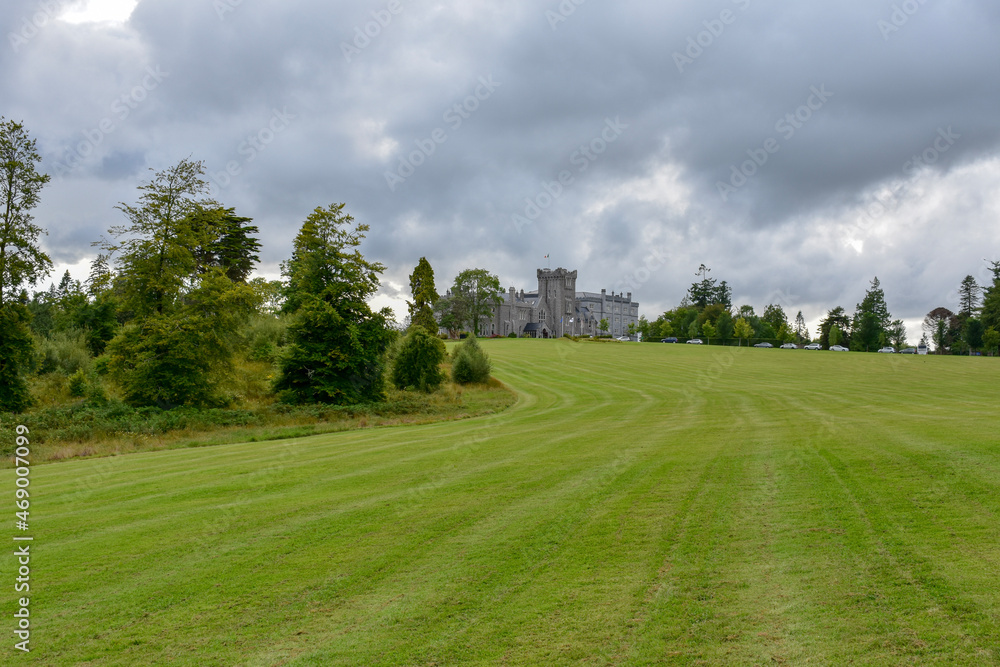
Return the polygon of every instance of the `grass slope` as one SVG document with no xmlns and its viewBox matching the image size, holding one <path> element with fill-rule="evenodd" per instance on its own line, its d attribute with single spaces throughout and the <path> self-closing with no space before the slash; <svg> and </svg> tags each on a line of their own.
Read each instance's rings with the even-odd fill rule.
<svg viewBox="0 0 1000 667">
<path fill-rule="evenodd" d="M 39 467 L 33 471 L 32 652 L 24 664 L 358 665 L 719 664 L 997 664 L 1000 602 L 1000 431 L 995 399 L 1000 367 L 994 360 L 550 341 L 484 341 L 499 378 L 520 392 L 520 402 L 506 413 L 473 420 L 326 435 L 297 440 L 148 453 Z M 13 582 L 14 558 L 2 558 L 0 581 Z M 0 471 L 0 489 L 13 490 L 13 473 Z"/>
</svg>

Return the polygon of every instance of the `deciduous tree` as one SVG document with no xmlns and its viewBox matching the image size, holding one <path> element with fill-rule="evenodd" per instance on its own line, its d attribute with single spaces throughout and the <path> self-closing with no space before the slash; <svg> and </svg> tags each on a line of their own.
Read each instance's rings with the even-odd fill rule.
<svg viewBox="0 0 1000 667">
<path fill-rule="evenodd" d="M 379 274 L 385 270 L 382 264 L 366 260 L 358 249 L 369 226 L 362 224 L 354 225 L 354 218 L 344 212 L 345 204 L 332 204 L 325 208 L 317 207 L 307 218 L 294 241 L 292 258 L 282 266 L 288 287 L 284 310 L 294 316 L 288 331 L 289 344 L 279 361 L 279 373 L 274 386 L 286 400 L 303 403 L 314 402 L 345 404 L 382 400 L 384 396 L 384 355 L 394 336 L 388 325 L 393 316 L 389 308 L 374 313 L 366 302 L 379 288 Z"/>
<path fill-rule="evenodd" d="M 8 302 L 25 283 L 35 284 L 51 270 L 52 261 L 40 248 L 39 237 L 45 233 L 40 226 L 33 223 L 32 211 L 39 203 L 39 193 L 50 177 L 37 171 L 36 164 L 42 160 L 37 151 L 35 140 L 29 137 L 22 124 L 7 120 L 0 116 L 0 297 L 0 306 Z"/>
<path fill-rule="evenodd" d="M 468 325 L 468 329 L 477 336 L 481 334 L 480 327 L 483 320 L 492 318 L 493 312 L 502 302 L 502 291 L 498 277 L 483 269 L 466 269 L 456 276 L 451 292 L 451 300 L 457 307 L 456 312 L 461 313 L 464 317 L 461 325 Z"/>
</svg>

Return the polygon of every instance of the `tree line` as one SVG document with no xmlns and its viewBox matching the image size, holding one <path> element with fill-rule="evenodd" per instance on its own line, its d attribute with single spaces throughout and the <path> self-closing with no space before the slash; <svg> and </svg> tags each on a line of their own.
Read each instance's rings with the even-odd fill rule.
<svg viewBox="0 0 1000 667">
<path fill-rule="evenodd" d="M 781 304 L 768 304 L 759 316 L 751 304 L 733 308 L 729 284 L 707 276 L 709 269 L 702 264 L 699 272 L 703 280 L 692 283 L 680 305 L 649 322 L 644 316 L 630 333 L 642 333 L 643 341 L 656 341 L 669 337 L 706 338 L 724 343 L 757 340 L 799 344 L 816 341 L 825 349 L 838 344 L 856 351 L 873 352 L 888 345 L 900 349 L 908 347 L 907 334 L 903 321 L 891 316 L 880 281 L 875 276 L 861 301 L 850 314 L 841 305 L 829 310 L 821 321 L 814 339 L 808 330 L 801 310 L 791 321 Z M 922 344 L 932 344 L 937 354 L 997 353 L 1000 337 L 1000 262 L 991 262 L 992 285 L 980 286 L 970 274 L 960 283 L 958 313 L 943 307 L 935 308 L 924 318 Z"/>
<path fill-rule="evenodd" d="M 37 171 L 41 158 L 22 124 L 0 118 L 0 355 L 0 411 L 23 411 L 32 404 L 28 376 L 60 370 L 74 374 L 69 385 L 76 396 L 92 391 L 98 401 L 101 381 L 83 373 L 90 366 L 112 383 L 128 405 L 168 408 L 179 406 L 214 407 L 232 402 L 225 390 L 239 357 L 274 361 L 272 393 L 288 403 L 354 404 L 384 400 L 387 382 L 401 389 L 435 390 L 444 380 L 445 348 L 427 304 L 437 302 L 431 266 L 422 257 L 412 277 L 411 330 L 398 332 L 390 309 L 374 311 L 367 302 L 377 292 L 385 265 L 365 259 L 359 248 L 369 226 L 355 223 L 342 203 L 317 207 L 307 216 L 294 239 L 291 257 L 281 264 L 282 281 L 251 277 L 261 247 L 252 220 L 210 198 L 203 162 L 185 159 L 140 185 L 137 201 L 116 206 L 125 220 L 93 244 L 100 249 L 85 283 L 73 280 L 67 272 L 57 286 L 29 295 L 26 286 L 35 285 L 52 270 L 52 262 L 39 243 L 44 232 L 31 214 L 49 177 Z M 485 382 L 489 377 L 489 359 L 473 340 L 459 348 L 451 362 L 455 382 Z"/>
</svg>

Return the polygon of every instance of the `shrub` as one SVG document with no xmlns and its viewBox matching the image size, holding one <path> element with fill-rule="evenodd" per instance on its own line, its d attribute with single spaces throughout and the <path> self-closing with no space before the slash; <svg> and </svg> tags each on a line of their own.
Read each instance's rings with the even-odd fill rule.
<svg viewBox="0 0 1000 667">
<path fill-rule="evenodd" d="M 242 333 L 248 360 L 253 361 L 274 361 L 279 348 L 286 343 L 287 318 L 270 315 L 257 315 L 248 321 Z"/>
<path fill-rule="evenodd" d="M 79 371 L 88 371 L 92 361 L 90 350 L 85 333 L 77 330 L 71 330 L 56 333 L 47 338 L 41 338 L 37 344 L 37 369 L 40 374 L 59 372 L 70 375 Z"/>
<path fill-rule="evenodd" d="M 510 332 L 507 336 L 507 338 L 517 338 L 517 334 L 514 332 Z"/>
<path fill-rule="evenodd" d="M 88 389 L 86 375 L 82 369 L 75 372 L 69 379 L 69 389 L 71 396 L 78 397 L 84 397 Z"/>
<path fill-rule="evenodd" d="M 452 365 L 452 380 L 459 384 L 484 383 L 489 380 L 492 368 L 489 356 L 481 349 L 475 336 L 469 336 L 462 344 L 457 347 L 454 353 Z"/>
<path fill-rule="evenodd" d="M 423 327 L 415 326 L 401 341 L 395 351 L 391 374 L 391 382 L 399 389 L 413 388 L 428 392 L 437 389 L 446 378 L 440 367 L 446 355 L 445 345 L 440 339 L 431 335 Z"/>
</svg>

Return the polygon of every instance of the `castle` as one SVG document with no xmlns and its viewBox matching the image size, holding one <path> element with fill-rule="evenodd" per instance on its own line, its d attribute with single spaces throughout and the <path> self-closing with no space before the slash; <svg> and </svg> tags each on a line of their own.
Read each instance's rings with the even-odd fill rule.
<svg viewBox="0 0 1000 667">
<path fill-rule="evenodd" d="M 616 337 L 627 335 L 629 323 L 638 324 L 638 303 L 632 301 L 632 293 L 608 294 L 604 288 L 600 293 L 576 291 L 577 270 L 556 269 L 537 269 L 538 288 L 535 292 L 516 291 L 514 287 L 510 287 L 499 307 L 494 309 L 492 320 L 483 322 L 482 335 L 507 335 L 513 332 L 517 335 L 544 338 L 560 337 L 564 335 L 588 335 L 609 334 Z M 600 330 L 601 319 L 608 319 L 608 330 Z"/>
</svg>

